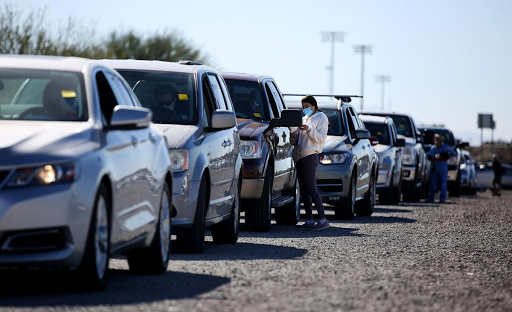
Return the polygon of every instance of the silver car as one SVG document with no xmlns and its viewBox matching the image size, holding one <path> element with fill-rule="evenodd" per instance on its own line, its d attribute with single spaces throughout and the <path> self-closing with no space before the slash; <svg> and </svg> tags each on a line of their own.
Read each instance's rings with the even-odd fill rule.
<svg viewBox="0 0 512 312">
<path fill-rule="evenodd" d="M 239 150 L 240 139 L 234 109 L 223 78 L 218 72 L 207 66 L 188 61 L 178 63 L 154 61 L 110 60 L 108 64 L 122 75 L 133 89 L 143 106 L 153 109 L 153 121 L 165 133 L 174 174 L 173 192 L 174 214 L 173 223 L 177 238 L 177 247 L 180 252 L 193 253 L 201 253 L 204 248 L 205 227 L 211 227 L 213 240 L 218 243 L 236 243 L 239 234 L 240 196 L 243 174 L 243 165 Z"/>
<path fill-rule="evenodd" d="M 402 149 L 406 144 L 405 137 L 398 135 L 392 118 L 377 116 L 361 115 L 359 116 L 373 137 L 377 139 L 378 143 L 374 147 L 379 159 L 378 177 L 376 186 L 380 204 L 398 204 L 401 200 L 401 188 L 403 172 L 402 155 Z"/>
<path fill-rule="evenodd" d="M 172 173 L 165 140 L 161 131 L 150 123 L 151 111 L 141 107 L 137 99 L 120 75 L 100 62 L 77 58 L 18 56 L 0 56 L 0 266 L 66 267 L 74 270 L 87 288 L 100 289 L 105 284 L 109 258 L 117 254 L 126 254 L 130 269 L 137 272 L 162 273 L 167 269 L 171 230 L 171 201 Z"/>
<path fill-rule="evenodd" d="M 461 183 L 462 191 L 473 195 L 477 193 L 478 182 L 475 163 L 472 159 L 469 152 L 465 150 L 461 150 L 461 158 L 462 158 L 460 167 L 461 179 Z"/>
</svg>

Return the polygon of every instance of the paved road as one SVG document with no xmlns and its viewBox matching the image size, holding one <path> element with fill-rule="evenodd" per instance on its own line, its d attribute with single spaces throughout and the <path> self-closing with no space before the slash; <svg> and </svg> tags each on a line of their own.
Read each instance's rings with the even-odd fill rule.
<svg viewBox="0 0 512 312">
<path fill-rule="evenodd" d="M 328 216 L 333 227 L 323 232 L 306 232 L 274 225 L 269 233 L 243 232 L 237 245 L 216 245 L 209 242 L 203 255 L 185 255 L 173 254 L 168 273 L 161 276 L 135 276 L 128 274 L 126 261 L 118 259 L 111 260 L 111 280 L 102 293 L 79 293 L 73 290 L 73 281 L 61 274 L 35 273 L 0 275 L 0 311 L 197 311 L 491 311 L 512 311 L 512 191 L 507 191 L 500 199 L 487 192 L 474 197 L 451 198 L 447 205 L 416 203 L 397 206 L 379 206 L 372 217 L 343 222 L 334 220 L 332 210 Z"/>
</svg>

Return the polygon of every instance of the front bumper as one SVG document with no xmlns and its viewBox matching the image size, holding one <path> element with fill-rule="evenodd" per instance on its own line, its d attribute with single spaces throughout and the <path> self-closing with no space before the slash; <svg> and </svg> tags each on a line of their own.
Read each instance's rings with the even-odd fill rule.
<svg viewBox="0 0 512 312">
<path fill-rule="evenodd" d="M 176 213 L 172 220 L 172 226 L 180 228 L 187 228 L 192 227 L 197 205 L 197 200 L 200 186 L 200 182 L 190 182 L 189 171 L 173 174 L 173 178 L 172 203 Z"/>
<path fill-rule="evenodd" d="M 390 187 L 391 181 L 391 176 L 390 171 L 389 169 L 385 169 L 379 168 L 378 174 L 376 187 L 377 191 L 387 189 Z"/>
<path fill-rule="evenodd" d="M 319 164 L 316 175 L 317 188 L 320 195 L 324 201 L 329 202 L 337 201 L 348 196 L 350 181 L 350 172 L 351 168 L 349 160 L 342 164 L 326 165 Z"/>
<path fill-rule="evenodd" d="M 47 186 L 4 189 L 0 190 L 0 265 L 33 266 L 61 266 L 75 268 L 80 265 L 85 248 L 95 194 L 87 191 L 95 189 L 84 185 L 85 178 L 70 184 L 59 184 Z M 81 201 L 81 198 L 90 198 L 87 202 Z"/>
<path fill-rule="evenodd" d="M 414 181 L 416 177 L 416 167 L 412 165 L 404 165 L 403 168 L 403 180 L 406 181 Z"/>
<path fill-rule="evenodd" d="M 252 179 L 244 178 L 242 182 L 241 197 L 241 198 L 246 199 L 252 199 L 261 198 L 261 197 L 263 193 L 264 182 L 264 178 L 258 178 Z"/>
</svg>

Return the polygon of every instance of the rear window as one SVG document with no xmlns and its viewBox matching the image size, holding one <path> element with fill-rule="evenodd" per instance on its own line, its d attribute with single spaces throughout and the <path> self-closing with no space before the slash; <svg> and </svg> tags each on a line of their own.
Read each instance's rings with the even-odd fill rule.
<svg viewBox="0 0 512 312">
<path fill-rule="evenodd" d="M 388 127 L 386 124 L 367 122 L 365 122 L 365 126 L 367 130 L 369 130 L 372 136 L 377 138 L 380 144 L 387 145 L 391 145 L 390 135 Z"/>
<path fill-rule="evenodd" d="M 195 99 L 196 94 L 195 89 L 195 80 L 193 74 L 155 71 L 121 70 L 121 69 L 116 70 L 124 77 L 140 101 L 141 105 L 153 111 L 153 122 L 167 124 L 175 124 L 194 125 L 198 123 L 198 111 Z"/>
<path fill-rule="evenodd" d="M 83 89 L 83 75 L 80 73 L 45 70 L 5 69 L 0 69 L 0 119 L 27 120 L 75 121 L 83 121 L 87 119 L 87 110 L 86 99 Z"/>
<path fill-rule="evenodd" d="M 258 121 L 266 120 L 270 120 L 270 116 L 268 108 L 264 101 L 263 102 L 264 96 L 259 83 L 248 81 L 225 79 L 226 84 L 232 100 L 237 117 L 251 119 Z"/>
<path fill-rule="evenodd" d="M 426 144 L 434 144 L 435 140 L 434 135 L 437 134 L 444 136 L 445 139 L 444 144 L 451 146 L 455 146 L 455 139 L 453 134 L 451 131 L 443 129 L 425 129 L 421 130 L 426 134 Z"/>
</svg>

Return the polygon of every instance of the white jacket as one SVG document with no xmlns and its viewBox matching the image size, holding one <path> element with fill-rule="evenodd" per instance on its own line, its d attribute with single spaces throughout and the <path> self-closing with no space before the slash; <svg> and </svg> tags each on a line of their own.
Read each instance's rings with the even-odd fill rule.
<svg viewBox="0 0 512 312">
<path fill-rule="evenodd" d="M 304 116 L 302 124 L 308 126 L 308 130 L 297 130 L 294 135 L 290 138 L 292 145 L 295 145 L 293 152 L 293 160 L 296 162 L 305 157 L 314 154 L 322 153 L 324 143 L 327 137 L 328 127 L 329 122 L 327 117 L 322 111 L 316 111 L 312 116 Z"/>
</svg>

